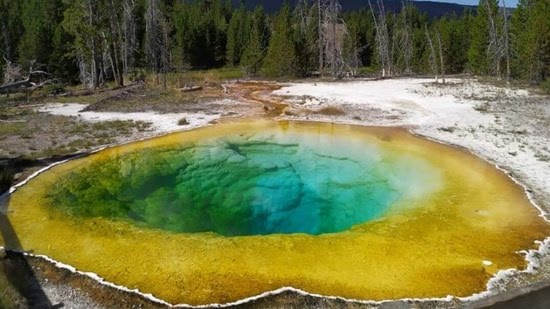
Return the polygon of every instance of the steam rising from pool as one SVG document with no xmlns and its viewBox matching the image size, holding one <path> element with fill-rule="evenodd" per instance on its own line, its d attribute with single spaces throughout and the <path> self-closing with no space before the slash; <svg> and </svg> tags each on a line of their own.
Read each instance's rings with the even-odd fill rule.
<svg viewBox="0 0 550 309">
<path fill-rule="evenodd" d="M 424 160 L 405 155 L 395 155 L 365 140 L 354 139 L 315 132 L 286 132 L 276 134 L 237 134 L 220 137 L 196 143 L 175 144 L 169 147 L 149 148 L 109 158 L 73 172 L 56 184 L 50 195 L 52 204 L 73 214 L 84 216 L 129 219 L 139 224 L 176 232 L 213 232 L 228 236 L 257 235 L 281 233 L 296 233 L 319 234 L 344 231 L 354 226 L 383 216 L 396 201 L 429 194 L 442 185 L 439 170 Z"/>
</svg>

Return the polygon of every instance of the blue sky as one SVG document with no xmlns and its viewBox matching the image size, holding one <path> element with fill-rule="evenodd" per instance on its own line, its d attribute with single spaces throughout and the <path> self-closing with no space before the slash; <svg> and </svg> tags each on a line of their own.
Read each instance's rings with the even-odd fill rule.
<svg viewBox="0 0 550 309">
<path fill-rule="evenodd" d="M 470 5 L 477 5 L 479 2 L 479 0 L 423 0 L 426 1 L 445 2 L 452 3 L 456 3 Z M 518 0 L 506 0 L 506 5 L 509 7 L 516 7 L 518 2 Z M 420 1 L 424 1 L 422 0 L 417 0 Z"/>
</svg>

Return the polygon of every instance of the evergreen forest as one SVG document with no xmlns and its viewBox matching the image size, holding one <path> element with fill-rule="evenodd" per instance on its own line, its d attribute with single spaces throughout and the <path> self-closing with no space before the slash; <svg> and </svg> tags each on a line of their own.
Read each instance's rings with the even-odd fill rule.
<svg viewBox="0 0 550 309">
<path fill-rule="evenodd" d="M 93 89 L 110 82 L 121 85 L 144 74 L 158 74 L 227 67 L 241 69 L 247 76 L 270 78 L 297 78 L 320 75 L 338 78 L 368 73 L 388 76 L 470 74 L 508 80 L 515 79 L 537 84 L 550 80 L 550 0 L 520 0 L 517 8 L 506 8 L 504 0 L 480 0 L 477 10 L 467 10 L 462 14 L 451 13 L 435 19 L 420 11 L 408 1 L 403 1 L 399 10 L 386 10 L 382 0 L 365 0 L 363 9 L 343 11 L 337 0 L 301 0 L 291 5 L 282 1 L 279 11 L 267 12 L 259 5 L 252 9 L 242 1 L 238 6 L 227 0 L 0 0 L 0 73 L 4 83 L 16 82 L 33 71 L 41 71 L 70 84 L 81 83 Z"/>
</svg>

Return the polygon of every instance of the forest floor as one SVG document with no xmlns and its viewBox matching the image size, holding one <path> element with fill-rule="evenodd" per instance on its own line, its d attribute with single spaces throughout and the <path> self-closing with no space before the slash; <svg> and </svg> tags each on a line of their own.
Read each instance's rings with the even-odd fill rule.
<svg viewBox="0 0 550 309">
<path fill-rule="evenodd" d="M 400 79 L 348 81 L 337 82 L 303 81 L 288 83 L 236 81 L 206 84 L 198 91 L 185 92 L 180 89 L 160 89 L 139 84 L 119 89 L 79 95 L 25 99 L 20 97 L 0 98 L 0 166 L 4 171 L 4 188 L 10 183 L 20 181 L 37 169 L 68 156 L 126 142 L 199 127 L 230 119 L 266 117 L 264 118 L 321 121 L 373 126 L 401 126 L 416 134 L 467 149 L 502 168 L 527 187 L 530 196 L 545 214 L 550 208 L 550 97 L 528 89 L 500 86 L 466 78 L 449 80 L 445 85 L 433 83 L 431 79 Z M 0 256 L 0 307 L 27 306 L 35 300 L 24 295 L 45 295 L 51 305 L 62 304 L 67 308 L 154 307 L 160 306 L 136 296 L 101 285 L 89 278 L 60 269 L 39 258 L 27 258 L 8 252 L 7 256 Z M 495 295 L 504 290 L 521 294 L 540 287 L 550 276 L 550 248 L 541 245 L 541 252 L 530 252 L 530 259 L 537 264 L 537 273 L 517 273 L 514 280 L 497 282 L 491 288 Z M 344 303 L 340 301 L 284 294 L 244 305 L 249 307 L 282 306 L 288 307 L 321 306 L 361 307 L 366 305 Z M 458 298 L 426 302 L 406 301 L 383 304 L 392 307 L 423 307 L 484 306 L 507 298 L 503 295 L 470 303 L 462 303 Z M 12 278 L 30 276 L 36 279 L 23 283 Z"/>
</svg>

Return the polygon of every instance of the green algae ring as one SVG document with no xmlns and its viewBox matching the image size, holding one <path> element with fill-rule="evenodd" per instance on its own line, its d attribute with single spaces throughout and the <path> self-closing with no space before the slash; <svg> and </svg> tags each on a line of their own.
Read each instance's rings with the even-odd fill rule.
<svg viewBox="0 0 550 309">
<path fill-rule="evenodd" d="M 98 275 L 110 282 L 147 293 L 174 304 L 183 303 L 195 305 L 232 302 L 283 287 L 293 287 L 317 294 L 376 300 L 412 297 L 466 296 L 484 290 L 488 280 L 500 269 L 525 267 L 525 261 L 515 251 L 533 248 L 533 240 L 542 239 L 550 230 L 530 204 L 521 188 L 493 166 L 463 151 L 415 137 L 401 129 L 371 128 L 321 123 L 256 121 L 245 121 L 223 124 L 115 147 L 53 167 L 23 186 L 11 196 L 8 218 L 19 236 L 23 248 Z"/>
</svg>

